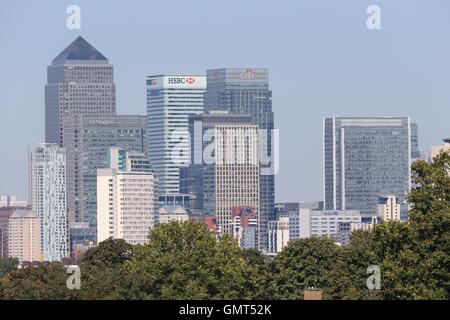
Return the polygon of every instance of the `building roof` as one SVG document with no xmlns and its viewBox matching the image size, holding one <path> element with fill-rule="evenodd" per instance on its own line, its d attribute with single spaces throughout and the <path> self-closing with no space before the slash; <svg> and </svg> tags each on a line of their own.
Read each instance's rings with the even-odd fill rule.
<svg viewBox="0 0 450 320">
<path fill-rule="evenodd" d="M 38 217 L 33 211 L 27 210 L 16 210 L 10 217 L 10 219 L 17 218 L 23 219 L 26 218 L 30 218 L 37 219 Z"/>
<path fill-rule="evenodd" d="M 77 38 L 54 59 L 53 58 L 52 64 L 62 63 L 68 60 L 98 60 L 107 61 L 107 58 L 96 49 L 83 38 L 79 35 Z"/>
<path fill-rule="evenodd" d="M 161 206 L 159 210 L 159 214 L 186 214 L 188 213 L 185 208 L 182 207 L 177 205 L 163 205 L 165 206 Z"/>
</svg>

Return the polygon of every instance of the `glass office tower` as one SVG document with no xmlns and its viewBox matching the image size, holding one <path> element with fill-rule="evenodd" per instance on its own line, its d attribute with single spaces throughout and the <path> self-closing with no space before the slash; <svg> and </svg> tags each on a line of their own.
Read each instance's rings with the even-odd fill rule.
<svg viewBox="0 0 450 320">
<path fill-rule="evenodd" d="M 89 222 L 91 227 L 96 227 L 97 200 L 96 195 L 97 169 L 108 167 L 108 155 L 110 147 L 118 147 L 148 155 L 147 140 L 147 117 L 139 115 L 118 115 L 114 116 L 70 116 L 65 118 L 63 135 L 65 142 L 67 157 L 67 179 L 68 183 L 67 194 L 69 207 L 75 210 L 68 213 L 75 216 L 70 220 L 81 222 Z"/>
<path fill-rule="evenodd" d="M 113 78 L 113 65 L 98 51 L 84 39 L 80 35 L 53 60 L 47 69 L 47 83 L 45 87 L 45 142 L 54 143 L 64 147 L 63 134 L 63 120 L 68 115 L 115 115 L 116 109 L 115 84 Z"/>
<path fill-rule="evenodd" d="M 203 103 L 206 86 L 206 77 L 195 75 L 156 75 L 147 77 L 147 105 L 148 127 L 149 157 L 151 165 L 154 170 L 158 184 L 158 195 L 163 196 L 176 196 L 180 194 L 180 168 L 189 165 L 189 115 L 203 114 Z"/>
<path fill-rule="evenodd" d="M 341 117 L 324 118 L 323 131 L 323 141 L 324 201 L 326 210 L 360 210 L 364 218 L 369 219 L 376 214 L 379 197 L 387 195 L 396 195 L 402 206 L 403 218 L 406 219 L 407 207 L 404 203 L 405 197 L 411 186 L 411 160 L 412 148 L 411 143 L 412 135 L 410 118 L 404 117 L 349 118 Z"/>
</svg>

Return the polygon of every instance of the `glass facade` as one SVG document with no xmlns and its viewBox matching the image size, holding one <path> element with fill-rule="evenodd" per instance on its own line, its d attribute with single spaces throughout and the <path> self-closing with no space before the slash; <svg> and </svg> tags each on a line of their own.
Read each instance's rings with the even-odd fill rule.
<svg viewBox="0 0 450 320">
<path fill-rule="evenodd" d="M 362 214 L 370 217 L 376 214 L 379 197 L 385 195 L 394 195 L 398 197 L 400 203 L 404 203 L 405 196 L 410 189 L 411 179 L 411 171 L 410 167 L 412 150 L 411 145 L 412 136 L 411 131 L 411 124 L 409 118 L 348 118 L 335 117 L 324 119 L 324 192 L 325 210 L 360 210 Z M 404 204 L 404 216 L 408 210 Z"/>
<path fill-rule="evenodd" d="M 156 75 L 147 77 L 147 105 L 148 127 L 149 155 L 150 162 L 155 173 L 158 184 L 158 194 L 163 195 L 175 195 L 180 194 L 180 168 L 189 165 L 189 116 L 203 113 L 203 103 L 206 86 L 206 76 L 184 75 Z"/>
<path fill-rule="evenodd" d="M 55 143 L 67 150 L 67 206 L 70 222 L 82 222 L 85 214 L 82 205 L 84 200 L 82 195 L 83 189 L 81 167 L 76 166 L 85 156 L 79 146 L 80 142 L 79 137 L 83 134 L 76 128 L 82 116 L 116 116 L 116 104 L 115 85 L 113 75 L 113 65 L 109 63 L 108 59 L 98 51 L 84 39 L 79 36 L 53 60 L 47 69 L 47 83 L 45 87 L 45 142 L 50 143 Z"/>
<path fill-rule="evenodd" d="M 89 222 L 91 227 L 96 227 L 96 220 L 97 204 L 96 193 L 97 169 L 108 167 L 108 155 L 110 147 L 116 147 L 141 153 L 148 156 L 147 137 L 147 117 L 136 115 L 119 115 L 115 116 L 97 116 L 68 117 L 64 131 L 66 139 L 67 160 L 70 164 L 68 174 L 68 195 L 69 201 L 73 201 L 75 220 Z"/>
</svg>

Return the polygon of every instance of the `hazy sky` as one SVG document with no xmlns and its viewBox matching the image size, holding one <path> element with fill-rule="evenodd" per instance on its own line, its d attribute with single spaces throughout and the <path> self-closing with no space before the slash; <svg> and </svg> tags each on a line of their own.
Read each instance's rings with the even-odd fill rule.
<svg viewBox="0 0 450 320">
<path fill-rule="evenodd" d="M 450 135 L 450 0 L 444 0 L 322 0 L 264 1 L 260 0 L 186 1 L 38 1 L 0 0 L 0 139 L 2 143 L 0 161 L 0 194 L 17 194 L 22 200 L 27 198 L 27 146 L 33 148 L 44 139 L 44 86 L 46 82 L 46 67 L 77 35 L 81 35 L 100 51 L 114 64 L 117 89 L 117 109 L 119 114 L 146 114 L 145 75 L 165 73 L 204 73 L 205 69 L 223 67 L 269 67 L 276 128 L 280 128 L 280 170 L 276 178 L 276 201 L 318 200 L 322 198 L 322 117 L 327 116 L 408 116 L 419 125 L 420 150 L 427 150 L 433 145 L 441 145 L 440 139 Z M 66 9 L 71 3 L 81 7 L 81 30 L 66 29 Z M 368 31 L 366 8 L 373 3 L 381 8 L 381 31 Z"/>
</svg>

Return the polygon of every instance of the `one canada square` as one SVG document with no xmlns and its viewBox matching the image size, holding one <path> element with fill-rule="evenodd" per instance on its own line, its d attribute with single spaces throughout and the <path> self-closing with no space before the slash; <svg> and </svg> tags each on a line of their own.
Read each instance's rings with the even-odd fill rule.
<svg viewBox="0 0 450 320">
<path fill-rule="evenodd" d="M 116 111 L 115 85 L 113 79 L 113 65 L 109 63 L 108 59 L 98 51 L 83 38 L 79 36 L 51 62 L 47 69 L 47 84 L 45 88 L 45 142 L 50 143 L 56 143 L 63 147 L 63 129 L 64 117 L 70 115 L 89 115 L 93 116 L 106 115 L 114 115 Z"/>
<path fill-rule="evenodd" d="M 73 129 L 76 123 L 86 116 L 93 117 L 112 117 L 116 115 L 116 90 L 113 78 L 113 65 L 109 63 L 108 59 L 83 38 L 79 36 L 53 60 L 47 69 L 47 83 L 45 87 L 45 142 L 50 143 L 55 143 L 64 148 L 68 154 L 67 161 L 67 207 L 69 211 L 69 219 L 73 213 L 75 221 L 82 221 L 86 218 L 83 209 L 83 195 L 82 168 L 76 166 L 85 156 L 81 147 L 71 148 L 80 138 Z M 95 221 L 95 217 L 92 217 L 91 221 Z"/>
</svg>

